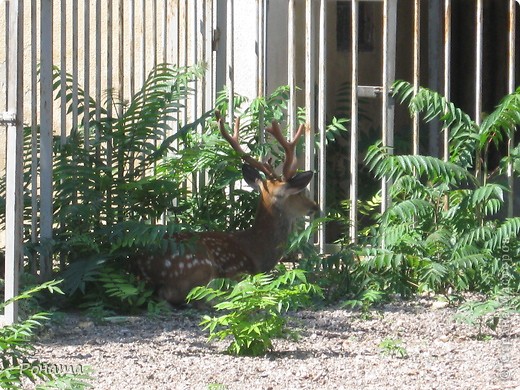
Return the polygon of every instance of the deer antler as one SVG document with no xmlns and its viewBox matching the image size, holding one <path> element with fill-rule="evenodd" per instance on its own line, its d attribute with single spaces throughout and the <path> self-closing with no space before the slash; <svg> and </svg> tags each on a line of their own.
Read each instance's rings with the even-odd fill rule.
<svg viewBox="0 0 520 390">
<path fill-rule="evenodd" d="M 292 141 L 288 141 L 283 135 L 280 128 L 279 124 L 274 120 L 271 127 L 266 129 L 269 133 L 273 135 L 274 137 L 283 148 L 285 152 L 285 157 L 283 169 L 283 176 L 285 180 L 292 178 L 296 172 L 297 166 L 296 167 L 297 162 L 295 150 L 298 140 L 303 133 L 305 126 L 304 124 L 300 125 L 300 126 Z"/>
<path fill-rule="evenodd" d="M 265 173 L 268 178 L 275 179 L 279 179 L 275 172 L 269 160 L 268 162 L 264 163 L 255 159 L 243 150 L 239 142 L 240 119 L 238 117 L 235 119 L 234 132 L 233 137 L 228 133 L 225 127 L 224 121 L 221 116 L 220 112 L 218 110 L 214 112 L 218 122 L 218 123 L 221 134 L 246 163 Z"/>
</svg>

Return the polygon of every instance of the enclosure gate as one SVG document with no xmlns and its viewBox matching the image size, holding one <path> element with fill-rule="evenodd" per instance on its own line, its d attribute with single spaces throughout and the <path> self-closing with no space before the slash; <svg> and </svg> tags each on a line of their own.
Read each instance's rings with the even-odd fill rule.
<svg viewBox="0 0 520 390">
<path fill-rule="evenodd" d="M 154 64 L 168 62 L 183 66 L 205 61 L 209 72 L 196 86 L 196 97 L 185 102 L 184 121 L 190 116 L 194 118 L 213 107 L 216 92 L 225 84 L 232 93 L 235 89 L 240 50 L 235 50 L 237 31 L 236 9 L 247 4 L 255 9 L 247 20 L 254 20 L 253 95 L 267 95 L 272 74 L 283 73 L 292 97 L 287 112 L 289 129 L 295 131 L 297 126 L 296 94 L 299 62 L 305 58 L 303 73 L 306 114 L 305 169 L 318 170 L 317 183 L 310 188 L 324 210 L 326 197 L 326 149 L 314 149 L 316 137 L 325 146 L 328 86 L 335 82 L 326 76 L 330 48 L 327 26 L 336 2 L 325 0 L 175 0 L 162 2 L 158 0 L 73 0 L 67 1 L 37 0 L 22 2 L 18 0 L 0 0 L 0 9 L 6 9 L 6 107 L 0 106 L 0 125 L 7 133 L 6 299 L 16 294 L 19 268 L 22 258 L 22 130 L 24 115 L 33 135 L 32 158 L 38 161 L 38 170 L 33 167 L 30 192 L 32 196 L 31 240 L 43 242 L 52 240 L 52 144 L 53 130 L 65 140 L 68 129 L 88 125 L 90 113 L 86 113 L 82 124 L 76 109 L 67 114 L 63 89 L 60 104 L 53 99 L 53 64 L 60 68 L 60 80 L 63 84 L 69 70 L 75 87 L 71 98 L 76 104 L 81 98 L 77 85 L 83 83 L 85 96 L 101 102 L 103 91 L 117 89 L 121 100 L 134 92 Z M 432 18 L 428 28 L 428 43 L 439 51 L 428 49 L 428 67 L 442 69 L 442 77 L 430 86 L 451 98 L 452 0 L 350 0 L 351 28 L 347 35 L 351 43 L 350 72 L 352 88 L 350 144 L 344 154 L 350 153 L 349 186 L 351 240 L 355 240 L 357 233 L 358 170 L 360 129 L 358 115 L 359 97 L 381 98 L 381 137 L 385 145 L 393 146 L 394 108 L 389 89 L 396 75 L 396 40 L 397 14 L 403 6 L 411 4 L 413 25 L 413 49 L 410 57 L 413 62 L 411 77 L 416 90 L 425 83 L 421 78 L 421 10 L 425 3 Z M 359 6 L 367 1 L 382 6 L 382 82 L 377 86 L 368 86 L 360 78 L 358 38 L 359 34 Z M 482 111 L 483 0 L 474 0 L 475 28 L 474 117 L 479 124 Z M 509 93 L 514 90 L 517 69 L 515 39 L 517 32 L 518 0 L 501 0 L 508 5 L 508 35 L 507 80 Z M 272 7 L 277 7 L 287 14 L 287 40 L 269 36 L 275 14 Z M 275 44 L 282 45 L 288 68 L 269 67 L 269 56 Z M 414 117 L 412 127 L 411 153 L 419 153 L 419 117 Z M 49 254 L 42 253 L 39 272 L 50 276 L 51 268 Z M 318 233 L 320 252 L 326 252 L 325 229 L 322 225 Z M 388 205 L 388 182 L 382 181 L 383 212 Z M 16 306 L 10 305 L 5 312 L 8 323 L 16 317 Z M 513 215 L 513 195 L 508 199 L 508 214 Z M 444 138 L 443 158 L 447 158 L 447 139 Z M 304 34 L 297 35 L 297 27 L 305 24 Z M 514 182 L 511 165 L 508 171 L 508 181 Z M 297 59 L 298 47 L 304 47 L 304 55 Z M 3 82 L 0 57 L 0 87 Z M 23 25 L 32 27 L 24 34 Z M 508 140 L 509 151 L 513 146 L 513 140 Z M 25 115 L 22 100 L 27 101 Z M 230 109 L 229 122 L 234 120 Z M 441 134 L 434 129 L 430 134 Z M 24 70 L 28 77 L 23 81 Z"/>
</svg>

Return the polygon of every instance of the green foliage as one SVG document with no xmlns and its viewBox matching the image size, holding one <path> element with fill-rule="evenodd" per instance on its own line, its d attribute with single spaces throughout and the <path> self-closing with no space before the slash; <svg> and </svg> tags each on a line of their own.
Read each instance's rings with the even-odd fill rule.
<svg viewBox="0 0 520 390">
<path fill-rule="evenodd" d="M 248 355 L 257 356 L 262 355 L 273 348 L 272 339 L 287 335 L 286 320 L 283 313 L 309 303 L 310 296 L 322 293 L 320 288 L 308 282 L 303 271 L 299 269 L 287 270 L 276 277 L 269 274 L 260 274 L 247 276 L 240 282 L 231 284 L 221 283 L 219 288 L 207 286 L 194 288 L 188 296 L 188 300 L 205 300 L 209 302 L 216 300 L 214 307 L 218 312 L 225 312 L 219 316 L 213 316 L 205 315 L 201 323 L 202 328 L 209 331 L 209 341 L 216 339 L 223 340 L 229 337 L 234 338 L 228 348 L 229 353 L 237 355 Z"/>
<path fill-rule="evenodd" d="M 408 353 L 402 343 L 402 340 L 389 338 L 385 338 L 379 345 L 379 349 L 380 347 L 382 353 L 389 356 L 401 358 L 408 358 Z"/>
<path fill-rule="evenodd" d="M 520 89 L 503 100 L 497 109 L 478 127 L 466 114 L 435 92 L 422 88 L 414 96 L 412 84 L 399 80 L 394 86 L 394 95 L 403 102 L 407 102 L 411 112 L 424 114 L 426 120 L 439 119 L 447 129 L 450 142 L 450 155 L 448 161 L 429 156 L 411 155 L 395 155 L 378 143 L 369 148 L 365 161 L 378 179 L 386 178 L 392 181 L 390 192 L 392 200 L 390 207 L 380 216 L 367 241 L 369 245 L 359 250 L 360 270 L 370 288 L 380 291 L 395 292 L 408 296 L 416 292 L 440 292 L 472 290 L 485 291 L 508 288 L 517 292 L 520 281 L 520 240 L 520 217 L 503 219 L 500 215 L 505 201 L 505 194 L 511 190 L 505 182 L 495 179 L 497 172 L 487 173 L 485 156 L 490 143 L 495 143 L 511 135 L 511 126 L 520 124 L 520 116 L 514 114 L 520 94 Z"/>
<path fill-rule="evenodd" d="M 57 370 L 51 369 L 52 364 L 32 359 L 31 355 L 34 349 L 32 342 L 36 329 L 40 328 L 43 322 L 49 320 L 49 314 L 42 312 L 32 315 L 22 322 L 0 327 L 0 350 L 1 354 L 0 387 L 13 389 L 20 388 L 23 378 L 35 384 L 37 389 L 56 388 L 73 388 L 80 389 L 93 387 L 87 383 L 91 379 L 86 369 L 80 375 L 68 372 L 56 372 Z M 50 281 L 24 292 L 7 302 L 0 302 L 0 310 L 11 302 L 29 299 L 42 290 L 46 290 L 52 293 L 62 293 L 58 285 L 62 281 Z"/>
<path fill-rule="evenodd" d="M 489 335 L 484 332 L 484 328 L 496 333 L 501 320 L 515 313 L 520 313 L 520 297 L 502 292 L 484 301 L 468 301 L 459 306 L 457 313 L 454 317 L 456 321 L 468 324 L 478 328 L 477 339 L 482 340 L 489 338 Z"/>
</svg>

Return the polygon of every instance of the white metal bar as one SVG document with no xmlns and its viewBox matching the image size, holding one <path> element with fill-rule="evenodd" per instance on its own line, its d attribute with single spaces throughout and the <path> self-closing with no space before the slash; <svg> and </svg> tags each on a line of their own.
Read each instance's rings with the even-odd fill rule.
<svg viewBox="0 0 520 390">
<path fill-rule="evenodd" d="M 482 59 L 483 49 L 483 0 L 477 0 L 476 11 L 476 50 L 475 54 L 476 58 L 475 73 L 475 121 L 478 125 L 481 123 L 482 113 L 482 69 L 483 63 Z"/>
<path fill-rule="evenodd" d="M 449 102 L 451 93 L 451 29 L 452 31 L 451 22 L 451 0 L 445 0 L 444 3 L 444 96 Z M 443 157 L 444 161 L 449 161 L 449 135 L 448 128 L 443 128 Z"/>
<path fill-rule="evenodd" d="M 349 227 L 350 241 L 354 243 L 357 242 L 357 210 L 358 188 L 358 123 L 358 87 L 359 81 L 358 77 L 359 69 L 358 64 L 359 60 L 358 39 L 359 30 L 358 21 L 359 0 L 352 0 L 351 9 L 351 25 L 352 31 L 351 38 L 352 54 L 351 77 L 352 75 L 351 118 L 350 161 L 350 189 L 349 193 L 350 201 L 350 225 Z"/>
<path fill-rule="evenodd" d="M 191 11 L 191 27 L 190 32 L 191 66 L 197 64 L 198 60 L 198 28 L 197 24 L 198 18 L 198 1 L 190 2 L 191 10 L 187 10 L 189 15 Z M 198 80 L 194 80 L 193 87 L 195 92 L 191 99 L 191 117 L 194 121 L 198 116 L 198 100 L 200 91 L 198 90 L 199 86 Z"/>
<path fill-rule="evenodd" d="M 157 4 L 157 0 L 153 0 L 152 3 L 152 61 L 152 65 L 154 68 L 157 64 L 157 60 L 158 56 L 157 52 L 158 46 L 158 19 Z"/>
<path fill-rule="evenodd" d="M 78 130 L 78 107 L 79 105 L 78 88 L 79 61 L 78 56 L 79 50 L 78 39 L 79 41 L 78 26 L 78 1 L 72 1 L 72 38 L 71 36 L 72 44 L 72 112 L 72 127 L 74 130 Z"/>
<path fill-rule="evenodd" d="M 184 33 L 183 40 L 183 66 L 186 67 L 188 66 L 189 48 L 189 21 L 188 16 L 189 0 L 184 0 L 184 14 L 183 35 Z M 189 96 L 184 99 L 183 115 L 182 117 L 183 119 L 182 121 L 185 125 L 188 121 L 188 110 Z"/>
<path fill-rule="evenodd" d="M 289 131 L 293 137 L 298 126 L 297 111 L 296 82 L 296 54 L 295 50 L 296 48 L 295 31 L 296 27 L 295 22 L 295 0 L 289 0 L 288 9 L 288 81 L 290 97 L 288 108 L 288 113 Z"/>
<path fill-rule="evenodd" d="M 314 12 L 313 8 L 314 0 L 306 0 L 305 15 L 306 28 L 305 29 L 305 95 L 306 117 L 305 148 L 305 170 L 314 171 L 314 137 L 315 115 L 315 54 Z M 310 183 L 310 197 L 314 198 L 314 182 Z"/>
<path fill-rule="evenodd" d="M 420 82 L 420 32 L 421 26 L 420 22 L 421 14 L 421 0 L 414 0 L 414 25 L 413 48 L 414 59 L 413 60 L 413 79 L 414 95 L 418 94 Z M 412 155 L 419 155 L 419 114 L 414 112 L 413 121 L 412 153 Z"/>
<path fill-rule="evenodd" d="M 135 0 L 131 0 L 129 6 L 128 24 L 128 29 L 130 34 L 129 51 L 129 70 L 128 74 L 129 76 L 129 80 L 130 96 L 134 96 L 135 92 L 135 75 L 136 71 L 135 60 L 135 7 Z M 120 53 L 121 58 L 122 57 L 123 53 Z"/>
<path fill-rule="evenodd" d="M 141 83 L 139 89 L 145 83 L 146 77 L 146 73 L 147 55 L 146 51 L 147 35 L 147 4 L 147 0 L 141 0 L 141 23 L 142 27 L 141 42 L 141 56 L 140 69 L 141 73 L 140 75 L 141 79 Z"/>
<path fill-rule="evenodd" d="M 441 52 L 442 38 L 441 20 L 442 18 L 442 1 L 429 1 L 426 3 L 427 13 L 427 50 L 428 60 L 425 64 L 428 70 L 428 87 L 434 90 L 439 91 L 442 85 L 441 80 L 442 50 Z M 428 132 L 428 153 L 433 156 L 439 156 L 439 142 L 441 127 L 439 121 L 431 121 L 427 124 Z"/>
<path fill-rule="evenodd" d="M 67 117 L 67 109 L 66 105 L 67 101 L 66 96 L 67 95 L 66 91 L 67 53 L 67 0 L 61 0 L 61 13 L 60 17 L 61 21 L 60 42 L 60 81 L 61 105 L 60 109 L 61 119 L 61 130 L 60 137 L 61 145 L 66 144 L 67 130 L 67 125 L 66 121 Z M 36 33 L 37 29 L 33 28 L 31 32 L 34 37 L 31 41 L 33 53 L 36 53 Z M 37 102 L 33 100 L 33 109 L 36 111 Z M 31 25 L 35 26 L 36 21 L 34 18 Z M 35 68 L 33 68 L 32 72 L 36 78 Z M 36 94 L 36 89 L 33 85 L 33 93 Z M 36 126 L 36 115 L 33 122 Z M 36 10 L 34 10 L 35 16 L 36 18 Z"/>
<path fill-rule="evenodd" d="M 394 128 L 394 107 L 389 95 L 391 85 L 394 81 L 395 73 L 395 59 L 396 37 L 396 14 L 397 0 L 385 0 L 383 7 L 383 76 L 382 115 L 382 138 L 383 146 L 389 147 L 389 153 L 393 153 L 394 136 L 393 132 Z M 383 177 L 382 186 L 382 213 L 389 207 L 390 203 L 389 189 L 392 183 Z"/>
<path fill-rule="evenodd" d="M 320 0 L 319 27 L 319 47 L 318 62 L 319 66 L 318 75 L 318 127 L 320 144 L 319 155 L 319 177 L 318 190 L 319 197 L 318 199 L 321 211 L 320 216 L 325 218 L 326 212 L 326 129 L 326 115 L 327 103 L 326 98 L 327 90 L 326 86 L 327 80 L 326 63 L 327 65 L 327 0 Z M 318 234 L 319 249 L 321 254 L 325 252 L 326 236 L 326 226 L 323 222 L 319 227 Z"/>
<path fill-rule="evenodd" d="M 124 28 L 124 4 L 125 0 L 119 0 L 118 9 L 118 104 L 117 108 L 119 110 L 118 115 L 121 116 L 123 111 L 123 107 L 122 103 L 123 101 L 125 88 L 124 83 L 124 77 L 125 73 L 124 64 L 124 55 L 125 51 L 124 46 L 125 41 Z M 118 174 L 122 175 L 121 170 Z"/>
<path fill-rule="evenodd" d="M 256 13 L 256 25 L 257 29 L 256 34 L 256 57 L 257 55 L 255 80 L 256 96 L 259 97 L 265 97 L 266 93 L 266 84 L 265 80 L 266 74 L 266 27 L 266 17 L 265 0 L 257 0 Z M 257 135 L 260 143 L 265 142 L 266 136 L 263 130 L 265 126 L 264 121 L 264 114 L 263 110 L 260 110 L 259 114 Z"/>
<path fill-rule="evenodd" d="M 167 63 L 169 62 L 168 55 L 168 31 L 169 33 L 168 27 L 169 23 L 168 22 L 168 14 L 169 6 L 170 2 L 163 2 L 162 11 L 163 9 L 163 15 L 162 13 L 163 18 L 162 22 L 163 24 L 162 39 L 162 48 L 163 54 L 162 63 L 166 64 Z"/>
<path fill-rule="evenodd" d="M 101 79 L 102 81 L 101 72 L 102 53 L 101 40 L 101 0 L 96 0 L 96 17 L 95 30 L 96 28 L 95 36 L 96 66 L 96 74 L 95 91 L 96 89 L 95 98 L 96 102 L 95 113 L 95 117 L 98 124 L 101 119 L 101 106 L 102 86 Z M 99 131 L 99 127 L 96 125 L 95 134 L 96 141 L 99 141 L 100 136 Z"/>
<path fill-rule="evenodd" d="M 84 55 L 84 105 L 85 109 L 83 114 L 84 124 L 84 147 L 89 150 L 90 144 L 90 131 L 89 127 L 90 119 L 89 105 L 90 89 L 90 0 L 84 0 L 84 32 L 83 30 L 84 39 L 83 51 Z"/>
<path fill-rule="evenodd" d="M 40 101 L 40 233 L 41 241 L 44 245 L 43 250 L 41 254 L 40 275 L 43 280 L 47 279 L 51 276 L 52 270 L 52 261 L 49 248 L 52 238 L 53 209 L 52 198 L 53 184 L 52 186 L 53 147 L 52 143 L 53 129 L 53 81 L 52 77 L 53 39 L 53 0 L 41 0 L 41 27 L 40 82 L 40 92 L 41 96 Z"/>
<path fill-rule="evenodd" d="M 516 40 L 516 9 L 515 0 L 509 0 L 509 24 L 508 39 L 509 43 L 508 54 L 508 93 L 513 93 L 515 90 L 515 72 L 516 64 L 515 60 Z M 508 163 L 507 172 L 508 184 L 511 192 L 509 192 L 507 214 L 509 218 L 513 217 L 514 213 L 514 200 L 515 196 L 514 185 L 514 177 L 513 164 L 512 161 Z M 513 148 L 514 148 L 514 129 L 512 129 L 513 134 L 509 137 L 507 145 L 508 151 L 508 156 L 510 156 Z"/>
<path fill-rule="evenodd" d="M 202 40 L 204 47 L 203 51 L 204 55 L 203 61 L 207 64 L 207 70 L 204 76 L 203 81 L 204 98 L 203 102 L 204 104 L 202 110 L 204 112 L 214 106 L 213 76 L 213 66 L 214 66 L 212 45 L 213 25 L 213 8 L 211 0 L 203 0 L 203 21 L 204 29 L 201 33 L 203 34 Z"/>
<path fill-rule="evenodd" d="M 12 0 L 7 3 L 6 14 L 7 18 L 6 22 L 8 30 L 7 41 L 7 111 L 15 113 L 16 121 L 7 125 L 6 198 L 5 254 L 5 294 L 4 298 L 6 301 L 18 295 L 20 265 L 22 261 L 23 223 L 23 82 L 23 9 L 20 5 L 18 0 Z M 4 323 L 13 324 L 18 318 L 18 305 L 15 301 L 4 308 Z"/>
<path fill-rule="evenodd" d="M 227 0 L 227 16 L 226 39 L 226 71 L 227 69 L 226 78 L 227 76 L 226 82 L 228 90 L 229 96 L 228 118 L 227 119 L 231 127 L 233 125 L 234 117 L 234 103 L 233 105 L 234 97 L 234 0 Z"/>
<path fill-rule="evenodd" d="M 31 242 L 36 243 L 38 239 L 38 163 L 38 107 L 37 54 L 38 47 L 37 38 L 37 28 L 38 24 L 37 19 L 37 4 L 36 0 L 32 0 L 31 3 L 31 91 L 31 159 L 32 162 L 31 167 Z M 61 99 L 63 107 L 66 99 L 64 77 L 65 79 L 65 67 L 62 60 L 61 81 Z M 37 267 L 36 258 L 31 258 L 31 271 L 36 275 Z M 64 135 L 63 133 L 64 123 L 62 123 L 62 142 L 64 142 Z M 64 112 L 65 108 L 61 110 Z"/>
<path fill-rule="evenodd" d="M 107 114 L 108 118 L 112 118 L 113 102 L 112 96 L 113 92 L 112 90 L 113 88 L 113 2 L 108 0 L 107 5 L 107 22 L 106 41 L 107 49 L 106 58 L 107 72 L 106 87 L 108 91 L 107 98 Z M 108 150 L 107 155 L 107 165 L 111 161 L 110 154 L 111 147 L 109 142 L 107 146 Z"/>
</svg>

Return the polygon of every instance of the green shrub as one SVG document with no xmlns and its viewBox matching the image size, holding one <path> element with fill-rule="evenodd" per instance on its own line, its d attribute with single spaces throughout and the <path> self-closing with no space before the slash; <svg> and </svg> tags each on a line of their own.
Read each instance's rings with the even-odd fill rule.
<svg viewBox="0 0 520 390">
<path fill-rule="evenodd" d="M 477 327 L 478 333 L 476 337 L 481 340 L 485 339 L 489 337 L 483 330 L 488 329 L 496 333 L 501 320 L 508 317 L 514 313 L 520 313 L 520 297 L 508 294 L 504 291 L 482 301 L 469 301 L 460 305 L 454 317 L 456 321 L 468 324 L 472 326 Z"/>
<path fill-rule="evenodd" d="M 1 354 L 0 387 L 5 388 L 20 388 L 23 378 L 35 383 L 37 389 L 52 388 L 72 388 L 79 389 L 93 387 L 88 384 L 90 377 L 88 367 L 82 367 L 82 374 L 76 374 L 68 372 L 57 372 L 52 364 L 32 359 L 31 354 L 34 349 L 32 342 L 36 329 L 42 326 L 43 322 L 49 319 L 48 313 L 41 312 L 33 315 L 22 322 L 0 328 L 0 350 Z M 52 293 L 63 293 L 57 286 L 61 281 L 50 281 L 29 290 L 21 294 L 9 301 L 0 303 L 0 309 L 4 308 L 8 303 L 33 297 L 38 291 L 47 290 Z"/>
<path fill-rule="evenodd" d="M 209 341 L 216 339 L 221 340 L 231 337 L 232 341 L 227 350 L 231 354 L 256 356 L 264 354 L 273 348 L 272 339 L 285 336 L 290 333 L 283 313 L 309 303 L 310 296 L 322 294 L 320 288 L 308 282 L 303 271 L 298 269 L 294 269 L 275 276 L 268 274 L 260 274 L 248 276 L 238 283 L 220 283 L 219 289 L 209 286 L 197 287 L 190 292 L 187 300 L 205 300 L 209 302 L 216 300 L 214 307 L 218 312 L 225 312 L 219 316 L 213 316 L 205 315 L 200 325 L 209 332 Z"/>
<path fill-rule="evenodd" d="M 520 124 L 520 89 L 503 99 L 499 106 L 479 126 L 466 114 L 435 92 L 421 87 L 416 95 L 411 84 L 399 80 L 394 85 L 394 95 L 402 101 L 407 101 L 412 114 L 423 113 L 427 121 L 437 117 L 449 132 L 449 161 L 429 156 L 413 155 L 396 155 L 379 143 L 371 147 L 366 154 L 366 163 L 378 179 L 389 179 L 392 183 L 390 193 L 392 204 L 380 217 L 364 247 L 358 251 L 360 272 L 365 275 L 367 284 L 378 290 L 399 293 L 406 297 L 416 292 L 482 291 L 487 292 L 505 288 L 519 292 L 520 278 L 520 217 L 502 218 L 499 213 L 505 204 L 504 195 L 511 190 L 506 182 L 497 177 L 497 173 L 505 173 L 509 162 L 514 166 L 514 175 L 520 172 L 517 156 L 520 146 L 515 147 L 511 156 L 503 159 L 497 171 L 487 172 L 486 159 L 490 145 L 512 136 L 514 128 Z"/>
</svg>

